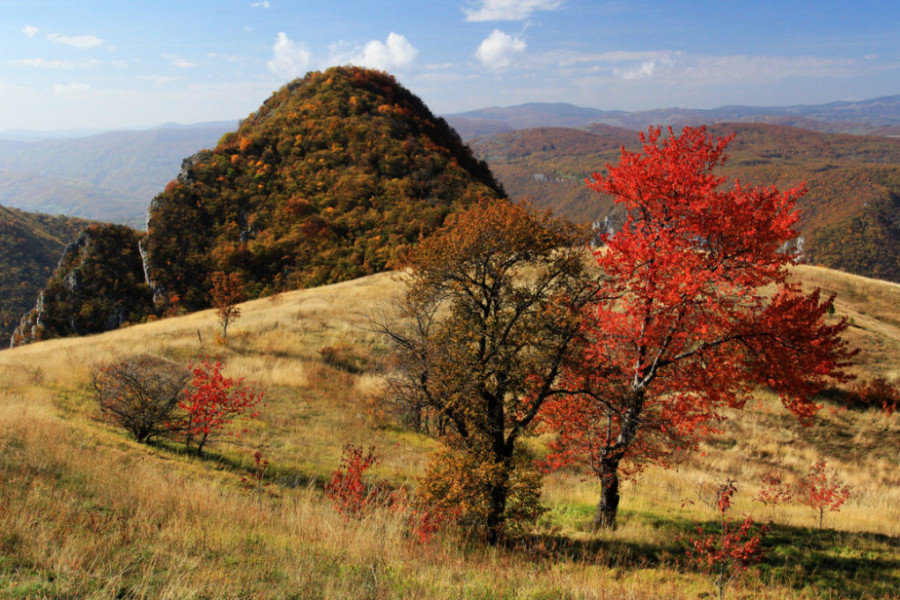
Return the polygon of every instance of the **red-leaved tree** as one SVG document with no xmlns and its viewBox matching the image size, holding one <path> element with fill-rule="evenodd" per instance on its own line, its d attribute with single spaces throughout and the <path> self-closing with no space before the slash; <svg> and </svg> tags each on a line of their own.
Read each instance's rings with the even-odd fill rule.
<svg viewBox="0 0 900 600">
<path fill-rule="evenodd" d="M 762 540 L 768 531 L 767 527 L 755 527 L 752 517 L 747 515 L 742 523 L 737 524 L 726 516 L 736 489 L 734 482 L 728 481 L 719 488 L 717 496 L 717 508 L 721 516 L 720 532 L 706 532 L 702 526 L 697 527 L 698 536 L 689 538 L 690 548 L 687 554 L 688 560 L 713 577 L 720 600 L 724 600 L 725 589 L 729 582 L 763 558 Z"/>
<path fill-rule="evenodd" d="M 591 176 L 588 187 L 611 196 L 626 214 L 621 231 L 601 237 L 604 246 L 593 253 L 607 280 L 598 294 L 598 307 L 579 360 L 567 372 L 570 396 L 561 396 L 544 407 L 544 423 L 559 432 L 555 456 L 559 462 L 585 461 L 603 485 L 593 527 L 615 527 L 621 473 L 640 468 L 642 461 L 663 461 L 677 450 L 691 447 L 721 416 L 722 407 L 742 408 L 755 386 L 767 386 L 779 394 L 786 409 L 807 422 L 818 409 L 812 398 L 830 380 L 845 381 L 844 368 L 853 354 L 840 336 L 848 323 L 826 324 L 825 318 L 833 298 L 821 298 L 818 291 L 804 293 L 798 284 L 788 282 L 789 268 L 798 256 L 792 248 L 798 215 L 794 202 L 804 193 L 803 185 L 783 193 L 773 188 L 734 185 L 726 189 L 714 170 L 724 162 L 727 139 L 712 138 L 702 127 L 663 137 L 659 128 L 651 128 L 639 152 L 622 151 L 619 163 Z"/>
<path fill-rule="evenodd" d="M 244 284 L 240 274 L 236 272 L 228 274 L 218 271 L 211 275 L 212 286 L 210 293 L 210 300 L 222 327 L 222 340 L 227 340 L 227 329 L 230 323 L 238 319 L 241 313 L 238 304 L 245 300 L 244 289 Z"/>
<path fill-rule="evenodd" d="M 240 417 L 253 418 L 258 415 L 257 406 L 262 402 L 263 392 L 254 391 L 251 387 L 242 385 L 243 378 L 236 379 L 225 377 L 222 373 L 223 364 L 218 359 L 214 364 L 207 358 L 197 365 L 190 365 L 192 379 L 179 406 L 184 412 L 182 419 L 169 424 L 170 428 L 183 434 L 186 446 L 189 450 L 193 447 L 197 455 L 201 455 L 205 445 L 223 431 L 224 427 Z"/>
<path fill-rule="evenodd" d="M 775 507 L 779 504 L 786 504 L 792 500 L 792 495 L 790 487 L 785 483 L 783 475 L 779 472 L 773 470 L 762 475 L 762 485 L 759 490 L 756 499 L 764 505 L 771 507 L 773 517 L 774 517 Z"/>
<path fill-rule="evenodd" d="M 812 466 L 809 472 L 796 483 L 795 490 L 795 497 L 797 501 L 810 507 L 817 513 L 817 522 L 820 530 L 823 524 L 824 514 L 826 510 L 837 512 L 850 496 L 850 488 L 844 483 L 833 469 L 829 471 L 826 467 L 826 463 L 822 461 Z"/>
</svg>

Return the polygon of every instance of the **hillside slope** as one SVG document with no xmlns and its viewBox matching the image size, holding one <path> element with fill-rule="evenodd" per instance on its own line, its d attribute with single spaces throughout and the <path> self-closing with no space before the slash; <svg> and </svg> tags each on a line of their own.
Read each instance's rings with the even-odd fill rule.
<svg viewBox="0 0 900 600">
<path fill-rule="evenodd" d="M 804 250 L 809 261 L 863 275 L 900 281 L 900 140 L 877 137 L 819 133 L 784 126 L 735 123 L 710 126 L 710 132 L 718 136 L 737 135 L 728 147 L 729 159 L 720 172 L 732 182 L 737 177 L 743 184 L 772 185 L 785 190 L 805 181 L 809 192 L 798 202 L 801 210 L 800 234 L 805 238 Z M 639 144 L 636 132 L 597 124 L 586 130 L 547 128 L 522 130 L 484 138 L 472 143 L 476 153 L 485 159 L 513 198 L 529 197 L 536 203 L 577 221 L 601 221 L 612 212 L 612 202 L 585 188 L 584 179 L 592 172 L 602 170 L 605 164 L 618 162 L 620 145 L 635 150 Z"/>
<path fill-rule="evenodd" d="M 585 533 L 597 495 L 596 484 L 574 471 L 556 472 L 545 479 L 543 501 L 549 509 L 534 535 L 490 550 L 450 531 L 423 543 L 411 534 L 404 514 L 375 508 L 364 519 L 346 518 L 327 499 L 321 488 L 340 463 L 343 445 L 374 446 L 379 461 L 364 479 L 389 486 L 414 485 L 435 442 L 398 424 L 376 374 L 386 354 L 385 342 L 366 327 L 370 309 L 401 291 L 395 274 L 386 273 L 245 303 L 226 348 L 213 342 L 218 326 L 211 310 L 81 338 L 53 340 L 0 352 L 0 478 L 15 484 L 0 486 L 0 526 L 3 532 L 0 583 L 4 598 L 234 598 L 536 598 L 609 599 L 629 597 L 686 599 L 709 596 L 711 581 L 682 560 L 698 525 L 715 528 L 715 487 L 728 478 L 738 486 L 734 510 L 774 524 L 763 544 L 768 556 L 728 592 L 741 598 L 834 599 L 891 597 L 900 582 L 896 566 L 900 557 L 900 421 L 874 412 L 848 411 L 826 399 L 814 426 L 802 427 L 766 392 L 719 426 L 723 431 L 675 469 L 652 468 L 624 490 L 621 528 L 613 533 Z M 235 425 L 243 434 L 211 448 L 206 460 L 189 456 L 173 445 L 142 446 L 99 416 L 89 377 L 96 362 L 114 360 L 145 351 L 185 364 L 211 354 L 223 357 L 227 373 L 267 392 L 260 418 Z M 800 281 L 838 292 L 837 315 L 852 318 L 851 341 L 864 347 L 859 373 L 900 377 L 900 335 L 894 307 L 900 304 L 900 286 L 813 267 L 795 270 Z M 797 503 L 771 509 L 754 501 L 761 475 L 776 468 L 792 481 L 818 460 L 826 460 L 852 488 L 852 496 L 840 512 L 827 514 L 824 530 L 815 529 L 815 513 Z M 270 461 L 258 483 L 252 453 Z M 333 357 L 354 357 L 353 371 Z M 537 438 L 530 447 L 539 455 L 542 442 Z"/>
<path fill-rule="evenodd" d="M 0 342 L 5 344 L 22 315 L 32 306 L 39 292 L 56 267 L 63 250 L 89 222 L 68 217 L 31 213 L 0 206 Z"/>
</svg>

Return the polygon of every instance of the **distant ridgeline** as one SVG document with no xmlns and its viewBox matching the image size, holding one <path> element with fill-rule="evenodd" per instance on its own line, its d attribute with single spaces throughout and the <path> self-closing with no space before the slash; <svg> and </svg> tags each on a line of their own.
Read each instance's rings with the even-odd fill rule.
<svg viewBox="0 0 900 600">
<path fill-rule="evenodd" d="M 68 250 L 33 310 L 23 318 L 14 335 L 13 344 L 61 336 L 93 333 L 158 316 L 207 308 L 213 272 L 239 273 L 245 283 L 245 296 L 253 298 L 292 289 L 336 282 L 385 270 L 409 245 L 442 224 L 448 214 L 481 198 L 505 196 L 484 161 L 478 161 L 444 120 L 434 116 L 420 100 L 385 73 L 352 67 L 337 67 L 296 80 L 279 90 L 241 124 L 238 131 L 226 134 L 214 149 L 202 151 L 184 160 L 181 172 L 150 204 L 146 235 L 121 226 L 90 227 Z"/>
</svg>

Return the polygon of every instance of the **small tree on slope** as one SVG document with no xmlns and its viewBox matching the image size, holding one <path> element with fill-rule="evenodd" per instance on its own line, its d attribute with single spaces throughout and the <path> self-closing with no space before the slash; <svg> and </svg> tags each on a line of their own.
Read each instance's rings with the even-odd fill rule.
<svg viewBox="0 0 900 600">
<path fill-rule="evenodd" d="M 794 202 L 805 192 L 802 186 L 782 193 L 773 188 L 735 186 L 722 190 L 724 179 L 712 173 L 726 158 L 724 151 L 729 139 L 714 139 L 702 129 L 685 128 L 680 136 L 661 137 L 659 128 L 651 128 L 639 152 L 622 151 L 620 163 L 590 177 L 589 188 L 610 195 L 627 211 L 622 231 L 603 237 L 606 246 L 594 254 L 607 279 L 598 294 L 599 306 L 582 350 L 581 364 L 567 373 L 570 396 L 559 396 L 545 407 L 544 422 L 559 433 L 556 457 L 559 461 L 585 460 L 601 482 L 601 496 L 593 522 L 595 527 L 614 527 L 619 501 L 619 476 L 624 467 L 636 468 L 642 459 L 658 461 L 680 448 L 688 447 L 721 416 L 722 407 L 742 408 L 754 386 L 764 385 L 779 393 L 786 409 L 807 422 L 818 409 L 812 399 L 829 378 L 840 381 L 847 379 L 842 370 L 853 354 L 840 336 L 848 323 L 825 324 L 825 317 L 833 298 L 821 299 L 818 290 L 807 294 L 788 280 L 788 269 L 797 256 L 789 249 L 798 217 Z"/>
</svg>

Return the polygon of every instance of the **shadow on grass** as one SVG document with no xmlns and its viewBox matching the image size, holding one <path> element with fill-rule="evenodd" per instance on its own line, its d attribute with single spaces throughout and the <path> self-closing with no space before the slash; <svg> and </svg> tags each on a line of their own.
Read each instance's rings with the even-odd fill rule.
<svg viewBox="0 0 900 600">
<path fill-rule="evenodd" d="M 232 472 L 245 478 L 249 481 L 254 481 L 256 476 L 256 467 L 251 460 L 244 459 L 219 453 L 213 449 L 205 449 L 202 455 L 198 456 L 195 451 L 186 449 L 184 445 L 164 440 L 154 440 L 147 445 L 172 455 L 202 462 L 209 465 L 213 469 Z M 267 468 L 265 473 L 264 482 L 286 489 L 295 489 L 303 487 L 323 490 L 328 480 L 325 476 L 319 473 L 310 473 L 295 469 L 289 469 L 270 464 Z"/>
<path fill-rule="evenodd" d="M 750 573 L 767 584 L 782 586 L 835 598 L 876 598 L 897 597 L 900 586 L 900 538 L 874 533 L 857 533 L 770 524 L 768 533 L 763 539 L 764 558 Z M 697 534 L 697 525 L 702 526 L 707 535 L 721 532 L 721 523 L 717 521 L 696 522 L 680 519 L 669 519 L 645 513 L 627 515 L 665 532 L 665 540 L 652 543 L 616 537 L 577 539 L 551 534 L 513 537 L 505 542 L 507 549 L 536 562 L 575 561 L 622 569 L 635 569 L 665 566 L 682 572 L 695 570 L 687 561 L 686 553 L 691 547 L 689 539 Z"/>
</svg>

